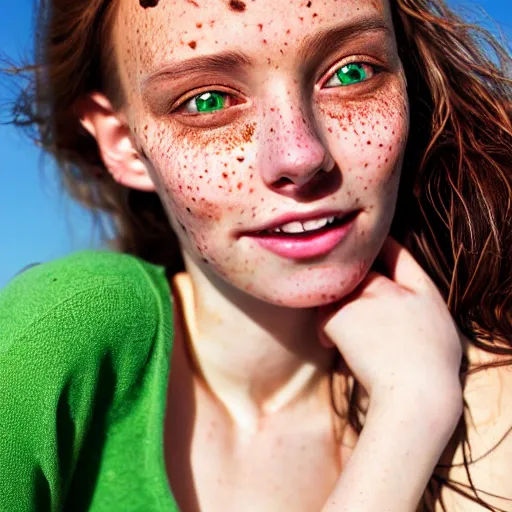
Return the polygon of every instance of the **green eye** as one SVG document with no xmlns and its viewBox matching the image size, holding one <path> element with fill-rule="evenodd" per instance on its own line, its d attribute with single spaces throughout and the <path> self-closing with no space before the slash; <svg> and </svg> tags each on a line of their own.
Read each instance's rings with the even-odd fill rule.
<svg viewBox="0 0 512 512">
<path fill-rule="evenodd" d="M 330 80 L 326 83 L 326 87 L 332 87 L 341 85 L 344 86 L 355 84 L 371 78 L 375 73 L 374 67 L 367 64 L 355 62 L 344 65 L 335 72 Z"/>
<path fill-rule="evenodd" d="M 227 94 L 214 91 L 206 92 L 199 95 L 195 96 L 185 103 L 185 108 L 188 113 L 208 113 L 223 109 L 225 107 Z"/>
</svg>

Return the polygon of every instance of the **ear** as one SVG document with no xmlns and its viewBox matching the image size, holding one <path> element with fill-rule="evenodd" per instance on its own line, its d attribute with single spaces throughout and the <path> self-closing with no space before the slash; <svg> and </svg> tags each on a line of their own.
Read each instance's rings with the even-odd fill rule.
<svg viewBox="0 0 512 512">
<path fill-rule="evenodd" d="M 116 113 L 108 99 L 102 94 L 98 92 L 93 92 L 79 99 L 74 106 L 74 110 L 80 118 L 82 126 L 96 139 L 102 159 L 107 169 L 117 182 L 127 187 L 149 192 L 157 191 L 148 171 L 147 166 L 141 158 L 135 147 L 129 128 L 120 115 Z"/>
</svg>

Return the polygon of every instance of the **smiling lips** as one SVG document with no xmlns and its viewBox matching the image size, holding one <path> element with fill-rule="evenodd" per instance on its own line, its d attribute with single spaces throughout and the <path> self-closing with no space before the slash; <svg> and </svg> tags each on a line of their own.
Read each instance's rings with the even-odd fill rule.
<svg viewBox="0 0 512 512">
<path fill-rule="evenodd" d="M 296 215 L 294 220 L 288 221 L 289 217 L 264 229 L 245 235 L 253 239 L 261 246 L 282 257 L 290 259 L 309 259 L 324 256 L 330 252 L 342 241 L 352 228 L 359 211 L 333 213 L 306 220 L 299 220 Z"/>
</svg>

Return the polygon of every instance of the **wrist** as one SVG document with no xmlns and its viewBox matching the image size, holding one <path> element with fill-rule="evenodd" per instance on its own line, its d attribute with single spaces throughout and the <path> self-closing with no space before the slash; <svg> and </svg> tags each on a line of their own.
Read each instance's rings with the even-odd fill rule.
<svg viewBox="0 0 512 512">
<path fill-rule="evenodd" d="M 429 389 L 412 387 L 408 389 L 392 390 L 382 390 L 371 395 L 367 417 L 365 423 L 372 422 L 394 422 L 398 425 L 406 425 L 419 432 L 423 431 L 430 436 L 436 435 L 442 439 L 449 439 L 460 419 L 463 409 L 463 396 L 461 387 L 458 383 L 444 386 L 441 391 L 437 386 Z"/>
</svg>

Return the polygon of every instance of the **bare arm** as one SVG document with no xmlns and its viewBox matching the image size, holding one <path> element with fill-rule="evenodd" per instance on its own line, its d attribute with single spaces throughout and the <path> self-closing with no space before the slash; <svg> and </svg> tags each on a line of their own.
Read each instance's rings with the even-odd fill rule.
<svg viewBox="0 0 512 512">
<path fill-rule="evenodd" d="M 415 511 L 434 468 L 454 431 L 462 413 L 463 404 L 459 373 L 462 354 L 462 346 L 459 332 L 442 296 L 433 282 L 405 247 L 388 236 L 379 256 L 383 274 L 371 270 L 356 290 L 336 305 L 319 312 L 319 342 L 337 347 L 354 376 L 371 398 L 364 428 L 330 498 L 322 512 L 411 512 Z"/>
<path fill-rule="evenodd" d="M 410 394 L 410 395 L 370 404 L 365 425 L 352 455 L 322 512 L 411 512 L 415 511 L 430 477 L 459 420 L 462 410 L 462 398 L 459 405 L 452 399 L 448 400 Z"/>
</svg>

